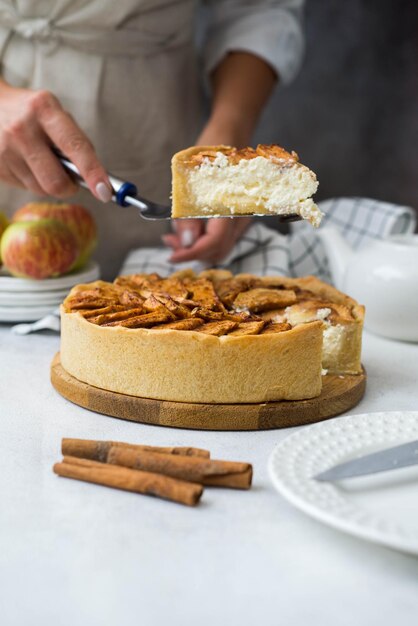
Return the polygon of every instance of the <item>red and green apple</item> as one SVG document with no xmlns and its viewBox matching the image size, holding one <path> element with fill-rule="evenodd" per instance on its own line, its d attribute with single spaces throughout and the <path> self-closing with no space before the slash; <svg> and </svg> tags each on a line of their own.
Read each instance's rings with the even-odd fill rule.
<svg viewBox="0 0 418 626">
<path fill-rule="evenodd" d="M 11 274 L 18 277 L 40 279 L 59 276 L 72 270 L 79 256 L 79 246 L 76 238 L 72 231 L 64 224 L 55 219 L 41 219 L 34 221 L 23 221 L 14 223 L 7 227 L 1 240 L 1 255 L 4 264 Z"/>
<path fill-rule="evenodd" d="M 92 216 L 85 207 L 77 204 L 44 202 L 32 202 L 25 205 L 15 212 L 13 216 L 13 222 L 28 221 L 50 218 L 61 222 L 67 226 L 74 235 L 77 241 L 79 249 L 79 255 L 74 265 L 73 269 L 80 269 L 88 260 L 97 243 L 97 231 L 95 222 Z"/>
</svg>

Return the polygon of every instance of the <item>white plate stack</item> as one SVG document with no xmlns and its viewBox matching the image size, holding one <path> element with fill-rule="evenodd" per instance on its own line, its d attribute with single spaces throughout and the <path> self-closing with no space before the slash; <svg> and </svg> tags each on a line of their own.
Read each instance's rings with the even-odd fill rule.
<svg viewBox="0 0 418 626">
<path fill-rule="evenodd" d="M 40 280 L 21 279 L 11 276 L 4 268 L 0 269 L 0 322 L 19 322 L 34 321 L 52 312 L 64 299 L 72 287 L 77 284 L 93 281 L 99 279 L 99 265 L 91 260 L 83 269 L 60 277 Z"/>
</svg>

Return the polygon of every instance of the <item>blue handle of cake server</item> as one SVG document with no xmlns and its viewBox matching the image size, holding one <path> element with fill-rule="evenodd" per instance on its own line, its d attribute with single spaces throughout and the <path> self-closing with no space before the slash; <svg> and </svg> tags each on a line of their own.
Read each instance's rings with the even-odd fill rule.
<svg viewBox="0 0 418 626">
<path fill-rule="evenodd" d="M 116 179 L 112 176 L 108 176 L 114 190 L 115 201 L 118 205 L 126 207 L 130 205 L 125 201 L 126 196 L 130 196 L 135 198 L 137 195 L 137 188 L 134 184 L 127 181 L 123 182 Z"/>
</svg>

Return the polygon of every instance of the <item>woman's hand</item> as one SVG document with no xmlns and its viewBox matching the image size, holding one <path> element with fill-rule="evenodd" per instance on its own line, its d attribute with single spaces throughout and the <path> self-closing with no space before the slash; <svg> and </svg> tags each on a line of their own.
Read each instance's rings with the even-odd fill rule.
<svg viewBox="0 0 418 626">
<path fill-rule="evenodd" d="M 185 219 L 173 220 L 174 233 L 162 236 L 163 242 L 174 250 L 169 260 L 173 263 L 200 260 L 215 264 L 221 261 L 229 254 L 235 244 L 251 223 L 252 219 L 243 217 L 235 218 L 224 217 L 226 218 L 196 219 Z M 235 146 L 239 141 L 222 142 L 216 139 L 218 135 L 208 124 L 199 139 L 196 145 L 214 145 L 222 143 L 228 143 Z"/>
<path fill-rule="evenodd" d="M 232 249 L 234 245 L 251 223 L 251 218 L 233 218 L 194 219 L 182 219 L 173 221 L 174 233 L 163 236 L 163 242 L 174 250 L 169 260 L 174 263 L 198 260 L 214 263 L 220 262 Z M 224 124 L 219 120 L 210 120 L 197 140 L 196 145 L 217 145 L 222 144 L 238 146 L 244 145 L 249 141 L 245 139 L 248 133 L 242 131 L 242 127 L 238 128 L 225 119 Z"/>
<path fill-rule="evenodd" d="M 106 172 L 97 157 L 90 141 L 72 118 L 70 114 L 64 110 L 55 96 L 47 91 L 36 91 L 12 87 L 0 79 L 0 179 L 7 184 L 27 189 L 38 195 L 48 195 L 63 198 L 73 195 L 77 190 L 77 186 L 64 169 L 50 148 L 55 144 L 78 168 L 93 195 L 98 199 L 106 202 L 111 199 L 111 187 Z"/>
<path fill-rule="evenodd" d="M 251 222 L 251 218 L 211 218 L 204 225 L 203 220 L 179 220 L 176 224 L 176 233 L 163 236 L 164 243 L 173 248 L 173 253 L 170 258 L 170 262 L 185 262 L 197 259 L 211 263 L 216 263 L 224 259 L 247 228 Z M 190 242 L 190 237 L 194 237 L 194 241 Z"/>
</svg>

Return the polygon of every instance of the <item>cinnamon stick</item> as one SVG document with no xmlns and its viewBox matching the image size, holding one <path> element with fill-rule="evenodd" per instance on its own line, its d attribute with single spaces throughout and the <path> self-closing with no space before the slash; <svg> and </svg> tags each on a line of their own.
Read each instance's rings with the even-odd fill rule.
<svg viewBox="0 0 418 626">
<path fill-rule="evenodd" d="M 93 460 L 105 462 L 110 447 L 119 447 L 125 449 L 132 449 L 138 451 L 146 451 L 161 454 L 177 455 L 183 457 L 193 457 L 210 458 L 210 452 L 199 448 L 189 447 L 163 447 L 125 443 L 112 441 L 100 441 L 69 438 L 62 438 L 62 454 L 75 457 L 85 458 Z"/>
<path fill-rule="evenodd" d="M 66 477 L 129 491 L 144 494 L 151 495 L 191 506 L 197 504 L 203 492 L 203 486 L 162 475 L 99 462 L 70 456 L 64 456 L 63 461 L 53 466 L 53 471 L 60 476 Z"/>
<path fill-rule="evenodd" d="M 135 450 L 118 446 L 110 446 L 105 461 L 110 464 L 161 474 L 190 482 L 213 486 L 218 486 L 242 489 L 247 489 L 251 486 L 252 474 L 252 466 L 247 463 L 205 459 L 205 458 L 178 456 L 163 454 L 157 454 L 149 451 Z"/>
</svg>

